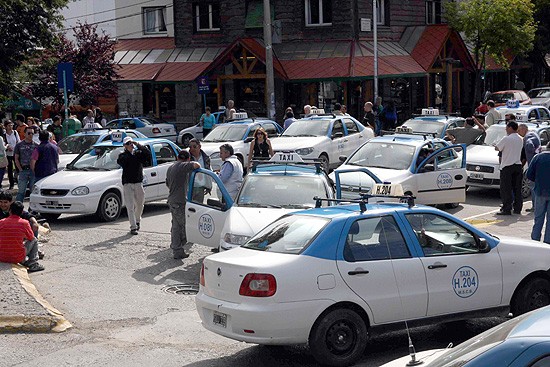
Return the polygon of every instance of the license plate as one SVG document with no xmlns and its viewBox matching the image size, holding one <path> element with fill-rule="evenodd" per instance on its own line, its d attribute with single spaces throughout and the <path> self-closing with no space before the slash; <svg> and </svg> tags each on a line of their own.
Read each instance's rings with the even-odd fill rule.
<svg viewBox="0 0 550 367">
<path fill-rule="evenodd" d="M 46 201 L 46 205 L 52 206 L 56 206 L 60 203 L 57 201 Z"/>
<path fill-rule="evenodd" d="M 483 173 L 478 173 L 474 172 L 470 173 L 470 175 L 471 180 L 472 179 L 478 180 L 482 180 L 484 179 L 484 175 Z"/>
<path fill-rule="evenodd" d="M 227 318 L 227 314 L 222 313 L 215 311 L 214 310 L 213 317 L 213 324 L 221 326 L 221 327 L 226 328 Z"/>
<path fill-rule="evenodd" d="M 375 184 L 373 188 L 372 194 L 376 195 L 393 196 L 402 196 L 403 194 L 403 190 L 401 185 L 399 184 L 393 184 L 386 183 L 382 184 Z"/>
</svg>

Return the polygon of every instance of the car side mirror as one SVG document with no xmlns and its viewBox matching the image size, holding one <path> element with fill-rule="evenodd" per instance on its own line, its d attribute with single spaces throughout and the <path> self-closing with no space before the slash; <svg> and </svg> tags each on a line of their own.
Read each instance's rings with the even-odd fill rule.
<svg viewBox="0 0 550 367">
<path fill-rule="evenodd" d="M 421 168 L 420 172 L 431 172 L 435 171 L 435 168 L 433 164 L 426 164 Z"/>
<path fill-rule="evenodd" d="M 252 137 L 247 137 L 244 141 L 245 143 L 249 143 L 253 141 L 255 139 Z"/>
<path fill-rule="evenodd" d="M 481 238 L 477 238 L 477 242 L 478 248 L 480 253 L 485 253 L 489 252 L 491 248 L 490 247 L 488 244 L 486 239 L 479 237 Z"/>
<path fill-rule="evenodd" d="M 343 163 L 344 162 L 347 160 L 347 156 L 343 155 L 340 155 L 339 157 L 339 161 Z"/>
<path fill-rule="evenodd" d="M 223 211 L 227 210 L 226 209 L 226 204 L 221 202 L 219 199 L 210 198 L 208 199 L 207 200 L 207 205 L 213 207 L 217 208 Z"/>
</svg>

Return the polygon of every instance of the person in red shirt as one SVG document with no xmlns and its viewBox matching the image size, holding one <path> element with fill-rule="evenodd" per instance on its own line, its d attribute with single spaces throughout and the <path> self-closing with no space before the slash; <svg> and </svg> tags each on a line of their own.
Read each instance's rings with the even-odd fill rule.
<svg viewBox="0 0 550 367">
<path fill-rule="evenodd" d="M 24 208 L 21 202 L 15 201 L 10 206 L 10 217 L 0 220 L 0 262 L 13 263 L 20 263 L 28 268 L 27 272 L 35 272 L 44 270 L 44 267 L 38 263 L 38 242 L 34 235 L 29 222 L 21 217 Z"/>
</svg>

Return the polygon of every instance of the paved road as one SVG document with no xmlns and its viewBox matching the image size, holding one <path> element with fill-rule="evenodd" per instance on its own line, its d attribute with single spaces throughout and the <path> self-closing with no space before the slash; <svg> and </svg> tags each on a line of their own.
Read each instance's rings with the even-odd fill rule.
<svg viewBox="0 0 550 367">
<path fill-rule="evenodd" d="M 98 366 L 225 366 L 258 366 L 260 359 L 263 366 L 316 366 L 305 347 L 269 348 L 232 341 L 204 330 L 195 309 L 193 295 L 168 294 L 163 288 L 177 284 L 198 284 L 201 259 L 210 254 L 209 248 L 193 245 L 191 257 L 183 261 L 171 259 L 169 245 L 170 216 L 165 203 L 155 203 L 146 207 L 142 230 L 138 236 L 128 235 L 128 221 L 125 216 L 113 223 L 101 223 L 89 216 L 63 216 L 52 225 L 53 231 L 44 247 L 47 255 L 44 262 L 47 271 L 31 274 L 31 279 L 42 295 L 75 326 L 62 334 L 28 334 L 0 335 L 0 366 L 57 366 L 61 365 Z M 467 204 L 451 211 L 461 218 L 474 217 L 476 223 L 494 234 L 514 234 L 528 239 L 532 215 L 513 216 L 503 220 L 493 215 L 499 206 L 498 192 L 470 189 Z M 449 342 L 458 343 L 488 328 L 500 323 L 503 319 L 491 318 L 460 323 L 455 323 L 412 329 L 411 334 L 417 350 L 445 347 Z M 371 341 L 367 348 L 368 353 L 358 366 L 376 366 L 408 353 L 406 331 L 399 331 Z"/>
</svg>

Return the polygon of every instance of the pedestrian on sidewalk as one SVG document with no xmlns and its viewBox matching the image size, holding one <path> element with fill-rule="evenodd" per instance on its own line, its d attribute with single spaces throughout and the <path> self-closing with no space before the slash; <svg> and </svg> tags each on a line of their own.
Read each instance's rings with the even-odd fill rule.
<svg viewBox="0 0 550 367">
<path fill-rule="evenodd" d="M 15 164 L 14 151 L 15 147 L 20 141 L 18 132 L 13 129 L 14 125 L 11 120 L 6 120 L 4 124 L 5 126 L 5 132 L 3 136 L 5 141 L 6 149 L 6 154 L 8 161 L 7 171 L 8 175 L 9 185 L 9 190 L 13 189 L 17 179 L 18 172 Z"/>
<path fill-rule="evenodd" d="M 25 132 L 28 125 L 25 122 L 25 116 L 21 114 L 16 114 L 16 130 L 18 133 L 21 141 L 25 139 Z"/>
<path fill-rule="evenodd" d="M 216 121 L 215 116 L 211 114 L 211 108 L 207 106 L 205 109 L 205 113 L 201 115 L 200 119 L 200 123 L 203 128 L 203 139 L 210 133 L 216 123 Z"/>
<path fill-rule="evenodd" d="M 375 124 L 375 119 L 376 119 L 375 115 L 373 111 L 373 103 L 371 102 L 366 102 L 364 105 L 364 110 L 365 114 L 362 122 L 363 126 L 371 128 L 374 131 L 376 127 Z"/>
<path fill-rule="evenodd" d="M 546 227 L 543 242 L 550 244 L 550 150 L 550 142 L 547 146 L 547 151 L 542 152 L 534 156 L 530 164 L 526 174 L 527 178 L 535 183 L 534 189 L 531 194 L 535 196 L 534 200 L 535 208 L 534 217 L 535 215 L 531 236 L 532 240 L 540 241 L 543 227 L 546 217 Z"/>
<path fill-rule="evenodd" d="M 16 145 L 14 151 L 15 163 L 19 172 L 18 177 L 18 191 L 16 200 L 22 202 L 25 197 L 27 189 L 32 190 L 35 181 L 35 177 L 30 165 L 31 164 L 32 154 L 37 145 L 33 140 L 34 129 L 28 125 L 25 130 L 25 138 Z"/>
<path fill-rule="evenodd" d="M 151 154 L 145 146 L 133 141 L 131 137 L 128 136 L 123 139 L 124 152 L 119 155 L 117 162 L 122 168 L 122 179 L 124 199 L 130 223 L 130 234 L 137 235 L 140 228 L 141 215 L 143 213 L 145 194 L 143 186 L 143 167 L 151 159 Z"/>
<path fill-rule="evenodd" d="M 53 119 L 53 120 L 52 124 L 47 127 L 47 131 L 51 132 L 54 136 L 56 141 L 59 142 L 63 137 L 63 127 L 61 123 L 61 118 L 58 114 Z"/>
<path fill-rule="evenodd" d="M 24 206 L 20 201 L 11 203 L 9 211 L 10 214 L 8 218 L 0 220 L 0 232 L 3 236 L 0 236 L 0 262 L 11 263 L 20 263 L 28 268 L 27 272 L 35 272 L 44 270 L 44 266 L 38 263 L 38 242 L 34 234 L 28 221 L 21 218 Z"/>
<path fill-rule="evenodd" d="M 184 247 L 187 243 L 185 228 L 185 207 L 190 174 L 193 170 L 202 167 L 199 163 L 190 160 L 191 154 L 185 150 L 181 150 L 178 154 L 177 161 L 168 168 L 166 176 L 166 184 L 169 190 L 168 203 L 172 217 L 171 234 L 171 247 L 174 259 L 180 259 L 187 258 L 189 255 L 185 252 Z"/>
<path fill-rule="evenodd" d="M 521 190 L 522 182 L 522 174 L 521 154 L 523 147 L 523 140 L 518 133 L 518 123 L 512 120 L 507 123 L 506 128 L 507 136 L 503 137 L 496 145 L 494 149 L 502 153 L 500 168 L 500 194 L 502 199 L 503 205 L 497 215 L 512 215 L 512 208 L 515 214 L 521 214 L 523 202 Z"/>
<path fill-rule="evenodd" d="M 527 164 L 528 167 L 536 154 L 540 153 L 541 149 L 541 143 L 540 139 L 537 134 L 533 131 L 529 132 L 527 124 L 520 124 L 518 128 L 518 134 L 523 138 L 522 161 L 522 165 Z M 531 192 L 532 207 L 525 210 L 528 212 L 533 212 L 535 208 L 535 203 L 536 197 L 533 192 L 535 186 L 533 181 L 528 180 L 528 186 Z"/>
</svg>

